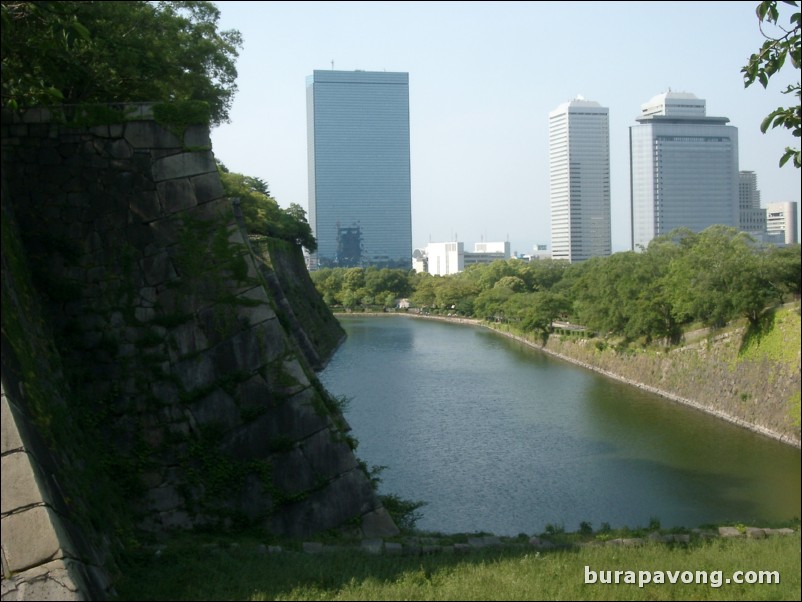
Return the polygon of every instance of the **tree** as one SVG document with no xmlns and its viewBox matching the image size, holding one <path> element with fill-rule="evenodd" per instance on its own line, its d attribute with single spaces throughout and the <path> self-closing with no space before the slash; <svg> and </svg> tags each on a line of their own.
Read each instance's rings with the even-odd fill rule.
<svg viewBox="0 0 802 602">
<path fill-rule="evenodd" d="M 282 209 L 270 195 L 267 183 L 258 178 L 232 172 L 219 163 L 218 170 L 225 195 L 240 200 L 240 206 L 247 229 L 250 234 L 279 238 L 304 247 L 311 253 L 317 249 L 317 243 L 305 216 L 305 211 L 298 204 L 291 204 L 288 209 Z"/>
<path fill-rule="evenodd" d="M 782 0 L 782 3 L 798 9 L 791 13 L 788 27 L 779 24 L 780 14 L 777 0 L 764 0 L 758 4 L 756 11 L 761 32 L 766 39 L 759 51 L 751 56 L 747 65 L 743 67 L 745 88 L 758 80 L 765 89 L 771 77 L 780 71 L 789 57 L 794 68 L 799 70 L 802 62 L 800 47 L 800 15 L 798 2 L 791 0 Z M 790 130 L 793 135 L 798 138 L 802 135 L 802 107 L 800 103 L 800 82 L 798 74 L 796 82 L 788 85 L 782 94 L 794 94 L 797 99 L 795 106 L 780 107 L 770 113 L 761 124 L 761 130 L 764 134 L 769 128 L 783 127 Z M 793 164 L 798 168 L 802 167 L 802 159 L 798 148 L 787 147 L 779 162 L 781 167 L 793 157 Z M 764 24 L 775 27 L 776 32 L 771 34 L 764 32 Z"/>
<path fill-rule="evenodd" d="M 45 104 L 201 100 L 209 105 L 212 126 L 228 121 L 230 107 L 237 89 L 235 61 L 242 43 L 240 33 L 235 30 L 218 31 L 219 11 L 212 2 L 200 1 L 152 2 L 142 1 L 109 2 L 97 1 L 2 1 L 2 103 L 5 108 L 20 109 Z"/>
<path fill-rule="evenodd" d="M 756 325 L 772 296 L 772 288 L 768 280 L 761 250 L 748 235 L 733 228 L 715 224 L 689 239 L 685 239 L 686 246 L 680 255 L 671 262 L 667 279 L 667 284 L 673 293 L 673 312 L 680 323 L 698 320 L 707 326 L 720 327 L 738 316 L 743 316 Z"/>
</svg>

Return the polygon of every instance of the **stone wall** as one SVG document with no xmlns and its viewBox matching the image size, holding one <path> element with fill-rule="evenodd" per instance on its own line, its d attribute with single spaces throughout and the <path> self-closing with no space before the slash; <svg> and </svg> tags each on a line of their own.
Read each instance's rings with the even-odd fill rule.
<svg viewBox="0 0 802 602">
<path fill-rule="evenodd" d="M 353 454 L 353 441 L 338 406 L 315 377 L 311 366 L 323 364 L 328 353 L 302 351 L 304 313 L 295 311 L 296 333 L 280 320 L 281 282 L 266 284 L 265 273 L 235 218 L 231 202 L 223 196 L 206 125 L 158 125 L 150 105 L 112 107 L 126 117 L 99 125 L 84 125 L 92 116 L 32 111 L 22 116 L 3 115 L 2 140 L 4 271 L 27 270 L 63 374 L 54 386 L 68 414 L 100 443 L 99 459 L 112 488 L 126 499 L 134 528 L 160 532 L 167 529 L 257 524 L 284 535 L 303 536 L 330 529 L 347 529 L 368 537 L 397 532 Z M 56 459 L 70 451 L 58 436 L 61 412 L 50 394 L 24 395 L 19 392 L 36 391 L 42 374 L 24 367 L 31 365 L 28 333 L 13 326 L 27 319 L 25 303 L 19 304 L 19 315 L 6 315 L 6 298 L 15 294 L 4 278 L 3 307 L 3 352 L 3 383 L 7 383 L 7 365 L 16 364 L 17 387 L 5 387 L 11 406 L 24 408 Z M 20 265 L 6 266 L 7 214 L 19 227 Z M 6 541 L 4 496 L 3 551 L 21 543 Z"/>
<path fill-rule="evenodd" d="M 751 342 L 751 351 L 746 352 L 747 334 L 744 326 L 720 333 L 713 333 L 697 341 L 670 350 L 625 348 L 620 350 L 600 340 L 558 335 L 550 336 L 545 347 L 539 340 L 506 334 L 558 357 L 713 415 L 748 429 L 800 448 L 799 400 L 800 386 L 800 330 L 799 303 L 795 307 L 777 310 L 768 339 L 781 354 L 766 348 L 768 340 Z"/>
</svg>

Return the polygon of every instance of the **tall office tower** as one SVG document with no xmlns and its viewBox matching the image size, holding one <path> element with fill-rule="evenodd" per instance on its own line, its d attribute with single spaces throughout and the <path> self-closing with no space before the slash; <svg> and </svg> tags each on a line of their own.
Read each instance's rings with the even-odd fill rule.
<svg viewBox="0 0 802 602">
<path fill-rule="evenodd" d="M 766 209 L 760 207 L 760 193 L 757 187 L 757 178 L 755 173 L 751 171 L 739 171 L 739 229 L 744 232 L 750 233 L 758 238 L 762 238 L 766 231 Z"/>
<path fill-rule="evenodd" d="M 549 155 L 552 257 L 573 262 L 582 261 L 594 256 L 605 256 L 611 254 L 610 179 L 609 127 L 608 109 L 595 102 L 578 97 L 549 112 Z"/>
<path fill-rule="evenodd" d="M 643 106 L 637 125 L 630 126 L 632 248 L 636 250 L 646 247 L 652 239 L 682 226 L 698 233 L 715 223 L 738 228 L 739 206 L 738 129 L 727 125 L 729 118 L 706 116 L 706 103 L 692 94 L 669 92 L 656 96 Z"/>
<path fill-rule="evenodd" d="M 777 244 L 794 245 L 799 243 L 799 233 L 797 227 L 797 202 L 782 202 L 780 203 L 770 203 L 766 205 L 767 219 L 767 225 L 766 229 L 771 241 Z"/>
<path fill-rule="evenodd" d="M 411 268 L 412 258 L 410 154 L 408 73 L 315 70 L 307 79 L 308 165 L 309 173 L 309 221 L 318 244 L 317 253 L 312 257 L 311 267 L 341 266 L 370 266 Z"/>
</svg>

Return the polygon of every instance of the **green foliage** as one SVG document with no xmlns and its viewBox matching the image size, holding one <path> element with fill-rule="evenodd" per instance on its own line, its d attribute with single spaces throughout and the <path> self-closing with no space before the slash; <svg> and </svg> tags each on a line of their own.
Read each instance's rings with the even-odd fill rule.
<svg viewBox="0 0 802 602">
<path fill-rule="evenodd" d="M 623 252 L 574 264 L 549 260 L 527 263 L 516 259 L 473 265 L 460 274 L 441 276 L 372 268 L 324 268 L 311 273 L 312 280 L 326 303 L 356 309 L 378 303 L 386 296 L 407 294 L 411 303 L 424 312 L 465 316 L 507 324 L 524 334 L 532 333 L 546 341 L 556 320 L 566 320 L 585 326 L 585 337 L 595 333 L 629 342 L 678 344 L 685 326 L 695 323 L 717 327 L 743 316 L 756 326 L 766 310 L 800 294 L 802 257 L 799 245 L 785 247 L 763 246 L 736 229 L 714 225 L 699 234 L 682 228 L 652 240 L 641 252 Z"/>
<path fill-rule="evenodd" d="M 791 367 L 796 365 L 801 343 L 802 321 L 797 310 L 785 309 L 768 311 L 762 316 L 760 322 L 754 325 L 750 325 L 738 354 L 738 361 L 758 361 L 765 360 Z"/>
<path fill-rule="evenodd" d="M 260 179 L 228 171 L 223 165 L 218 164 L 218 170 L 225 195 L 232 198 L 238 198 L 246 227 L 250 235 L 278 238 L 304 247 L 311 253 L 317 249 L 317 243 L 306 219 L 305 212 L 298 204 L 292 204 L 286 209 L 281 208 L 276 200 L 270 196 L 267 183 Z"/>
<path fill-rule="evenodd" d="M 422 516 L 418 509 L 426 505 L 426 502 L 420 501 L 412 501 L 403 499 L 396 495 L 380 495 L 379 497 L 384 507 L 390 515 L 396 525 L 402 533 L 409 533 L 413 531 L 417 522 Z"/>
<path fill-rule="evenodd" d="M 746 88 L 757 81 L 766 89 L 770 79 L 784 67 L 788 58 L 795 69 L 799 70 L 802 63 L 802 53 L 800 49 L 800 20 L 799 3 L 791 0 L 784 0 L 780 3 L 775 0 L 764 0 L 758 4 L 756 11 L 761 32 L 766 39 L 758 52 L 751 55 L 748 64 L 740 70 L 744 75 L 744 84 Z M 800 104 L 800 83 L 798 73 L 796 82 L 787 86 L 783 93 L 796 96 L 796 104 L 788 107 L 779 107 L 766 116 L 760 126 L 763 133 L 772 128 L 782 127 L 789 130 L 798 139 L 802 134 L 802 108 Z M 802 159 L 799 148 L 787 147 L 779 162 L 782 167 L 792 158 L 795 167 L 802 168 Z M 794 7 L 788 18 L 788 25 L 781 25 L 779 3 Z M 773 33 L 765 33 L 764 26 L 773 28 Z"/>
<path fill-rule="evenodd" d="M 207 125 L 210 121 L 210 111 L 209 106 L 205 101 L 191 100 L 186 101 L 162 103 L 154 105 L 153 109 L 154 119 L 160 124 L 166 127 L 181 139 L 187 127 L 191 125 Z"/>
<path fill-rule="evenodd" d="M 765 277 L 764 254 L 751 238 L 735 229 L 722 226 L 712 226 L 701 234 L 688 236 L 683 239 L 684 252 L 671 262 L 667 277 L 667 286 L 676 292 L 673 297 L 674 315 L 681 321 L 700 321 L 705 325 L 719 327 L 739 316 L 746 317 L 755 324 L 769 301 L 772 289 Z"/>
<path fill-rule="evenodd" d="M 213 126 L 227 121 L 236 88 L 235 60 L 242 43 L 239 31 L 218 29 L 219 12 L 213 3 L 202 1 L 162 2 L 43 1 L 36 2 L 2 0 L 2 106 L 17 109 L 60 103 L 116 103 L 146 101 L 203 101 L 209 105 Z"/>
</svg>

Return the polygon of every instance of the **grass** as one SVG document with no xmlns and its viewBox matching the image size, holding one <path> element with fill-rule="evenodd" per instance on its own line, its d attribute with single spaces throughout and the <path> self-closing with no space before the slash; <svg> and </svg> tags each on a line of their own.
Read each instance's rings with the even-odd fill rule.
<svg viewBox="0 0 802 602">
<path fill-rule="evenodd" d="M 798 530 L 792 535 L 775 535 L 765 539 L 694 539 L 688 544 L 647 543 L 634 547 L 593 544 L 539 551 L 525 543 L 472 550 L 466 553 L 445 552 L 429 555 L 373 555 L 353 547 L 318 554 L 301 553 L 299 543 L 285 542 L 282 553 L 266 553 L 256 538 L 219 538 L 183 536 L 164 547 L 157 556 L 151 549 L 131 563 L 117 587 L 120 599 L 153 600 L 672 600 L 800 600 L 800 535 Z M 639 571 L 705 571 L 709 583 L 671 584 L 666 576 L 665 584 L 627 584 L 622 573 L 619 584 L 585 583 L 585 571 L 633 571 L 636 579 Z M 726 584 L 737 571 L 777 571 L 780 577 L 780 584 Z M 720 587 L 712 586 L 717 571 L 722 580 Z"/>
</svg>

